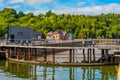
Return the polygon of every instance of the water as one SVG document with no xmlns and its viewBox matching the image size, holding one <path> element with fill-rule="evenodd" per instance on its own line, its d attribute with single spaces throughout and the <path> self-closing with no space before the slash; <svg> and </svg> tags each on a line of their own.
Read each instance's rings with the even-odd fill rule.
<svg viewBox="0 0 120 80">
<path fill-rule="evenodd" d="M 22 63 L 7 61 L 0 61 L 0 80 L 117 80 L 117 76 L 118 66 L 86 66 L 72 67 L 56 66 L 46 66 L 30 64 L 26 63 Z"/>
</svg>

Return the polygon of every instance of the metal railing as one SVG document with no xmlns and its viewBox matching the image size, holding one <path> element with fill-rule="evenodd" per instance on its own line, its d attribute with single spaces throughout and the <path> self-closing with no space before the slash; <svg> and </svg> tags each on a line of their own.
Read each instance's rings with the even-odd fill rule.
<svg viewBox="0 0 120 80">
<path fill-rule="evenodd" d="M 79 45 L 84 47 L 89 46 L 96 46 L 101 45 L 99 46 L 103 45 L 101 46 L 105 45 L 109 46 L 113 45 L 118 46 L 120 45 L 120 39 L 82 39 L 68 40 L 43 40 L 45 39 L 41 40 L 37 40 L 25 39 L 17 39 L 13 41 L 4 39 L 2 39 L 1 41 L 0 39 L 0 44 L 13 44 L 11 45 L 16 44 L 14 45 L 19 44 L 24 44 L 39 45 L 54 44 L 59 44 L 57 45 L 64 44 L 65 44 L 69 46 L 69 44 L 75 45 L 72 47 L 74 47 L 79 44 Z"/>
</svg>

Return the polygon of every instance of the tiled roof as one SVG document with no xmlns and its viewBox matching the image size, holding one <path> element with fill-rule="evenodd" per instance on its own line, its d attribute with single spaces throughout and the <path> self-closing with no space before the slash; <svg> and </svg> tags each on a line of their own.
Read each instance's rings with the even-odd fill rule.
<svg viewBox="0 0 120 80">
<path fill-rule="evenodd" d="M 56 32 L 51 31 L 46 34 L 48 36 L 52 36 L 53 34 L 57 34 L 66 35 L 67 33 L 66 32 L 62 32 L 58 30 L 54 31 Z"/>
<path fill-rule="evenodd" d="M 49 32 L 45 35 L 49 36 L 53 35 L 53 32 L 51 31 Z"/>
</svg>

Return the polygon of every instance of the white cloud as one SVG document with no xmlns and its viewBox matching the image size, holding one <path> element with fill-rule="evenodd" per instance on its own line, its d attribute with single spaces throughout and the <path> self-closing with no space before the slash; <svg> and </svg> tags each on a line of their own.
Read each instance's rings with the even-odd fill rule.
<svg viewBox="0 0 120 80">
<path fill-rule="evenodd" d="M 3 0 L 0 0 L 0 6 L 3 6 Z"/>
<path fill-rule="evenodd" d="M 34 15 L 37 15 L 41 13 L 44 14 L 49 10 L 37 10 L 33 12 L 34 11 L 28 10 L 24 13 L 26 14 L 29 13 L 34 13 Z"/>
<path fill-rule="evenodd" d="M 33 5 L 41 3 L 46 3 L 54 1 L 52 0 L 9 0 L 8 3 L 11 4 L 21 3 L 29 5 Z"/>
<path fill-rule="evenodd" d="M 8 3 L 11 4 L 22 3 L 25 1 L 23 0 L 9 0 Z"/>
<path fill-rule="evenodd" d="M 20 8 L 20 5 L 17 5 L 13 6 L 9 6 L 6 8 L 12 8 L 17 9 L 15 8 Z"/>
<path fill-rule="evenodd" d="M 79 14 L 92 15 L 97 15 L 103 13 L 107 14 L 108 13 L 120 13 L 120 4 L 116 4 L 115 3 L 111 4 L 99 6 L 86 7 L 82 8 L 74 8 L 68 9 L 56 10 L 52 11 L 58 14 L 68 13 L 73 14 Z"/>
<path fill-rule="evenodd" d="M 25 3 L 32 5 L 33 4 L 46 3 L 52 2 L 52 0 L 25 0 Z"/>
<path fill-rule="evenodd" d="M 102 13 L 106 14 L 111 13 L 120 13 L 120 4 L 117 4 L 114 3 L 110 4 L 98 6 L 94 6 L 81 8 L 68 8 L 70 9 L 66 8 L 59 10 L 53 10 L 51 11 L 57 14 L 74 14 L 81 15 L 79 14 L 88 15 L 98 15 Z M 25 13 L 32 12 L 36 15 L 40 14 L 41 13 L 45 14 L 48 10 L 38 10 L 34 11 L 28 11 Z"/>
<path fill-rule="evenodd" d="M 85 4 L 87 2 L 78 2 L 78 6 L 81 6 Z"/>
</svg>

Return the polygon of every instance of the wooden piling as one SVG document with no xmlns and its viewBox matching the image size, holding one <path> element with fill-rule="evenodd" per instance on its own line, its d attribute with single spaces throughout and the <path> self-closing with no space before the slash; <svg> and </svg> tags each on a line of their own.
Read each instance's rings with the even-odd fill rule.
<svg viewBox="0 0 120 80">
<path fill-rule="evenodd" d="M 103 50 L 102 48 L 101 53 L 102 62 L 104 62 L 104 56 L 105 58 L 104 53 L 104 48 Z"/>
<path fill-rule="evenodd" d="M 101 52 L 101 57 L 104 57 L 104 49 L 102 49 Z"/>
<path fill-rule="evenodd" d="M 34 49 L 34 61 L 38 60 L 37 59 L 37 54 L 36 56 L 37 52 L 37 49 Z"/>
<path fill-rule="evenodd" d="M 26 49 L 26 57 L 28 61 L 29 59 L 29 52 L 27 47 Z"/>
<path fill-rule="evenodd" d="M 69 49 L 69 63 L 72 63 L 72 49 Z"/>
<path fill-rule="evenodd" d="M 10 53 L 9 58 L 12 58 L 12 48 L 10 48 L 10 50 L 9 55 Z"/>
<path fill-rule="evenodd" d="M 55 50 L 53 49 L 52 48 L 53 52 L 53 64 L 55 61 Z"/>
<path fill-rule="evenodd" d="M 93 61 L 95 62 L 96 61 L 95 56 L 95 49 L 93 49 Z"/>
<path fill-rule="evenodd" d="M 108 62 L 108 51 L 110 50 L 106 49 L 105 50 L 105 55 L 106 53 L 105 59 L 106 57 L 106 62 Z"/>
<path fill-rule="evenodd" d="M 44 49 L 44 62 L 48 61 L 47 60 L 47 49 Z"/>
<path fill-rule="evenodd" d="M 91 63 L 92 61 L 92 49 L 89 49 L 89 55 L 90 53 L 89 57 Z"/>
<path fill-rule="evenodd" d="M 87 60 L 89 63 L 89 48 L 87 51 Z"/>
<path fill-rule="evenodd" d="M 72 57 L 73 61 L 72 61 L 74 64 L 74 59 L 75 55 L 74 57 L 75 53 L 74 48 L 72 51 L 73 59 Z"/>
<path fill-rule="evenodd" d="M 85 55 L 85 49 L 83 49 L 83 62 L 87 61 L 86 60 Z"/>
<path fill-rule="evenodd" d="M 23 50 L 24 54 L 24 58 L 22 59 L 26 60 L 26 49 L 24 48 Z"/>
<path fill-rule="evenodd" d="M 16 48 L 17 56 L 18 61 L 20 57 L 20 48 Z"/>
<path fill-rule="evenodd" d="M 6 59 L 9 59 L 9 50 L 7 48 L 6 53 Z"/>
<path fill-rule="evenodd" d="M 28 60 L 31 61 L 31 49 L 30 48 L 26 50 L 28 50 Z"/>
</svg>

